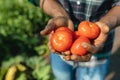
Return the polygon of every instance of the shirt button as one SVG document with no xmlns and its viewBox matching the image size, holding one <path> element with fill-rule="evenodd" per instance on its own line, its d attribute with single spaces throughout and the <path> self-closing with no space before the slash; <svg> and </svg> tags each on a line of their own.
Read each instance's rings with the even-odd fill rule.
<svg viewBox="0 0 120 80">
<path fill-rule="evenodd" d="M 77 5 L 80 5 L 80 1 L 77 1 Z"/>
</svg>

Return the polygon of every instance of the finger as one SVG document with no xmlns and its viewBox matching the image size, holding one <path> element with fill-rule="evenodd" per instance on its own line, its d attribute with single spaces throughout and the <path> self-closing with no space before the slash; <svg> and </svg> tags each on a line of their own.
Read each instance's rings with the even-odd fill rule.
<svg viewBox="0 0 120 80">
<path fill-rule="evenodd" d="M 61 27 L 62 26 L 67 27 L 73 31 L 74 31 L 74 26 L 72 20 L 69 19 L 69 18 L 61 16 L 60 16 L 56 18 L 54 18 L 54 21 L 57 27 Z"/>
<path fill-rule="evenodd" d="M 81 56 L 75 55 L 71 55 L 71 60 L 78 62 L 84 62 L 84 61 Z"/>
<path fill-rule="evenodd" d="M 68 56 L 63 56 L 64 59 L 68 61 L 72 60 L 71 59 L 70 56 L 66 55 Z"/>
<path fill-rule="evenodd" d="M 91 53 L 87 53 L 86 55 L 83 56 L 81 56 L 81 59 L 83 62 L 87 62 L 90 61 L 92 55 L 91 55 Z M 78 58 L 80 58 L 78 57 Z M 78 59 L 78 60 L 80 60 Z"/>
<path fill-rule="evenodd" d="M 78 55 L 73 54 L 72 56 L 71 54 L 71 60 L 75 61 L 76 59 L 77 61 Z"/>
<path fill-rule="evenodd" d="M 96 23 L 100 28 L 103 33 L 106 34 L 110 31 L 109 27 L 105 24 L 101 22 L 96 22 Z"/>
<path fill-rule="evenodd" d="M 72 30 L 73 32 L 74 30 L 74 25 L 72 21 L 70 20 L 68 20 L 68 28 Z"/>
<path fill-rule="evenodd" d="M 52 36 L 54 32 L 53 30 L 49 35 L 48 38 L 48 45 L 49 49 L 53 52 L 57 52 L 56 51 L 52 46 L 51 41 Z"/>
<path fill-rule="evenodd" d="M 48 42 L 48 47 L 51 52 L 55 53 L 57 51 L 52 47 L 50 42 Z"/>
<path fill-rule="evenodd" d="M 53 23 L 48 24 L 45 28 L 45 29 L 40 32 L 41 35 L 47 35 L 48 34 L 55 29 L 55 24 Z"/>
<path fill-rule="evenodd" d="M 71 56 L 71 60 L 79 62 L 85 62 L 90 61 L 91 57 L 91 54 L 87 54 L 83 56 L 73 55 Z"/>
<path fill-rule="evenodd" d="M 66 55 L 66 56 L 71 54 L 69 50 L 61 53 L 63 54 L 61 55 Z"/>
<path fill-rule="evenodd" d="M 53 19 L 53 20 L 57 27 L 65 26 L 66 28 L 68 25 L 68 18 L 63 16 L 60 16 Z"/>
<path fill-rule="evenodd" d="M 51 20 L 53 19 L 49 20 L 48 24 L 46 25 L 45 29 L 40 32 L 41 35 L 46 35 L 50 33 L 52 33 L 50 32 L 54 30 L 56 25 L 55 24 L 53 20 Z"/>
<path fill-rule="evenodd" d="M 51 39 L 54 33 L 54 31 L 50 31 L 52 32 L 48 35 L 48 40 L 51 41 Z"/>
<path fill-rule="evenodd" d="M 88 43 L 84 42 L 82 44 L 83 49 L 84 48 L 89 52 L 94 54 L 95 53 L 99 50 L 99 47 L 97 47 Z"/>
</svg>

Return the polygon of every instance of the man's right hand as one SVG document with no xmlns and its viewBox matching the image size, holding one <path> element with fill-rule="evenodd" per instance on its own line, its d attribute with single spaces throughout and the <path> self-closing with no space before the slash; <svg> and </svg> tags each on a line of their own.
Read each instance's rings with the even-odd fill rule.
<svg viewBox="0 0 120 80">
<path fill-rule="evenodd" d="M 69 18 L 62 16 L 58 16 L 60 17 L 53 18 L 49 20 L 47 25 L 46 25 L 45 29 L 40 32 L 41 35 L 47 35 L 51 33 L 51 32 L 56 30 L 57 28 L 62 27 L 67 27 L 73 31 L 74 30 L 73 23 Z"/>
<path fill-rule="evenodd" d="M 60 17 L 53 18 L 48 21 L 48 23 L 44 29 L 45 30 L 43 30 L 39 33 L 42 35 L 49 35 L 48 38 L 49 39 L 48 42 L 48 46 L 51 52 L 52 51 L 54 54 L 56 52 L 55 49 L 52 48 L 50 40 L 51 40 L 51 37 L 55 30 L 60 27 L 67 27 L 73 31 L 74 31 L 73 21 L 72 23 L 71 19 L 68 18 L 63 16 L 58 16 Z"/>
</svg>

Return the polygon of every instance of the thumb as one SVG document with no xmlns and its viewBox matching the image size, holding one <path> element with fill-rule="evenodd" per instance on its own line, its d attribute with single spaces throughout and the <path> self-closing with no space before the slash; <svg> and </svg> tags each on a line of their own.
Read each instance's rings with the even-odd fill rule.
<svg viewBox="0 0 120 80">
<path fill-rule="evenodd" d="M 40 32 L 41 35 L 47 35 L 51 33 L 55 28 L 56 25 L 53 23 L 48 23 L 45 28 L 46 29 L 44 29 L 41 31 Z"/>
<path fill-rule="evenodd" d="M 73 32 L 74 30 L 74 25 L 72 21 L 73 20 L 68 20 L 68 28 L 72 30 Z"/>
<path fill-rule="evenodd" d="M 93 54 L 97 52 L 99 48 L 95 46 L 85 42 L 83 42 L 82 45 L 82 47 L 86 49 L 88 52 L 93 53 Z"/>
</svg>

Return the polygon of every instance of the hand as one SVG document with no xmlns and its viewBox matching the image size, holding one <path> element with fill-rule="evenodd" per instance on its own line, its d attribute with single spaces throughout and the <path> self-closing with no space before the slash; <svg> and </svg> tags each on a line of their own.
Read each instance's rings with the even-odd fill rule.
<svg viewBox="0 0 120 80">
<path fill-rule="evenodd" d="M 55 49 L 52 48 L 50 41 L 52 35 L 57 28 L 65 26 L 63 27 L 67 27 L 73 31 L 74 30 L 73 26 L 73 22 L 67 17 L 61 16 L 58 17 L 56 17 L 49 20 L 47 25 L 46 25 L 45 29 L 40 32 L 41 35 L 49 35 L 48 38 L 49 39 L 48 42 L 48 46 L 50 50 L 54 53 L 56 53 Z M 57 53 L 58 53 L 58 52 L 57 51 Z"/>
<path fill-rule="evenodd" d="M 45 29 L 40 32 L 41 35 L 47 35 L 51 33 L 53 31 L 62 26 L 62 27 L 65 26 L 72 30 L 73 31 L 74 30 L 73 23 L 74 22 L 70 21 L 72 20 L 67 17 L 61 16 L 57 17 L 56 17 L 49 20 L 47 25 L 46 25 Z"/>
<path fill-rule="evenodd" d="M 83 56 L 71 55 L 65 55 L 64 58 L 66 60 L 70 60 L 82 62 L 85 62 L 90 60 L 92 55 L 103 49 L 105 41 L 106 41 L 108 35 L 109 29 L 109 27 L 103 23 L 101 22 L 96 22 L 96 24 L 100 27 L 101 31 L 100 35 L 90 44 L 84 42 L 82 45 L 89 53 L 86 53 L 88 54 Z M 67 54 L 69 53 L 71 52 L 67 52 Z"/>
</svg>

